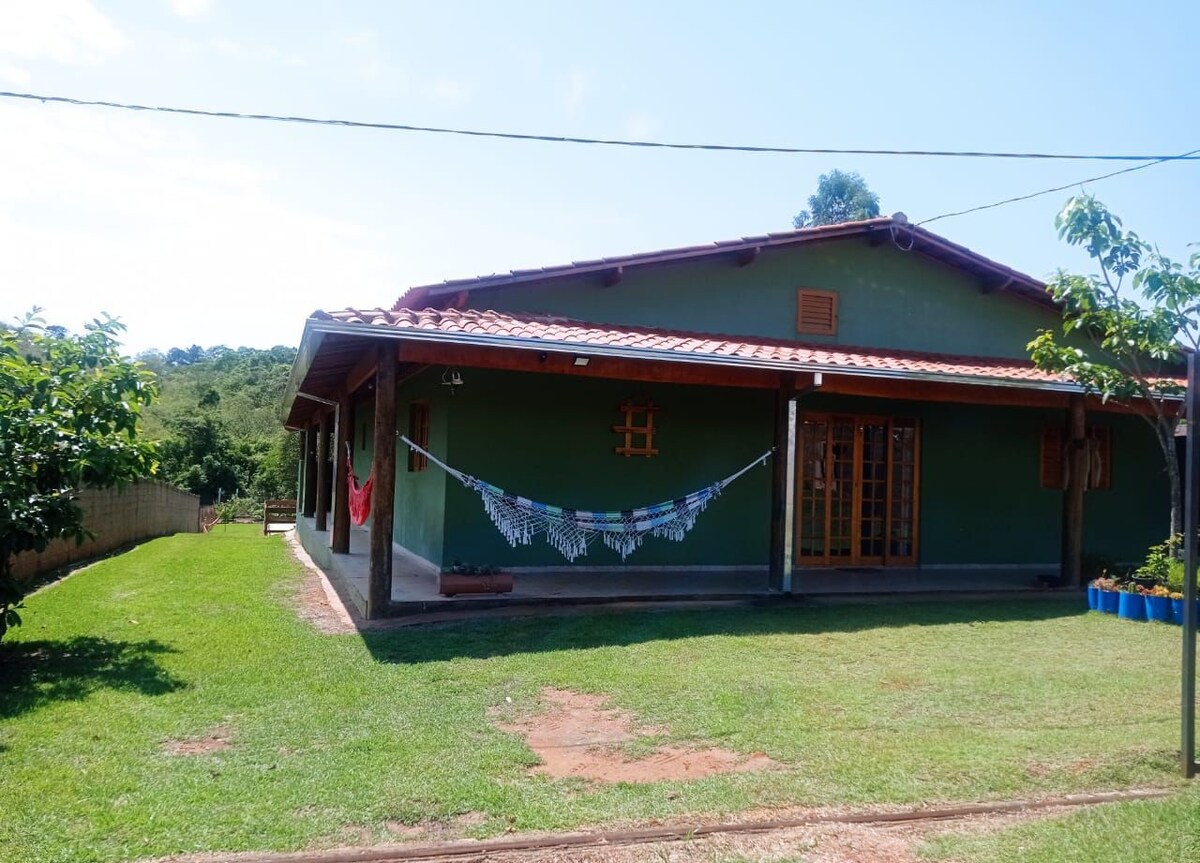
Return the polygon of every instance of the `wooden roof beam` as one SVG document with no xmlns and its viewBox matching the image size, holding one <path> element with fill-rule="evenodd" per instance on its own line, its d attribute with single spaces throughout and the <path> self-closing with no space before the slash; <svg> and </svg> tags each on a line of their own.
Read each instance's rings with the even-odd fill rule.
<svg viewBox="0 0 1200 863">
<path fill-rule="evenodd" d="M 602 278 L 602 283 L 604 287 L 612 287 L 618 284 L 623 280 L 625 266 L 621 265 L 611 269 L 605 272 Z"/>
<path fill-rule="evenodd" d="M 737 267 L 747 267 L 754 263 L 758 258 L 762 250 L 762 246 L 754 246 L 738 252 L 735 259 Z"/>
</svg>

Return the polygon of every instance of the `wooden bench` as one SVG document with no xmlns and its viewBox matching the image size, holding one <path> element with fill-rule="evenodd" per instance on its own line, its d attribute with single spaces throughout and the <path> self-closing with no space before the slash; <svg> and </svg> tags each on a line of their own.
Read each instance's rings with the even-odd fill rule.
<svg viewBox="0 0 1200 863">
<path fill-rule="evenodd" d="M 267 535 L 273 525 L 294 525 L 296 521 L 297 503 L 296 499 L 269 499 L 264 502 L 263 529 L 263 534 Z"/>
</svg>

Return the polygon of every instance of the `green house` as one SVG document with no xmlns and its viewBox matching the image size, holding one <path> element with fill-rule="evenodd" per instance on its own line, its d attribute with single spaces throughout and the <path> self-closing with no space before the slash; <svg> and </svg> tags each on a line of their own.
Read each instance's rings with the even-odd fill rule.
<svg viewBox="0 0 1200 863">
<path fill-rule="evenodd" d="M 1130 408 L 1087 398 L 1075 384 L 1033 368 L 1024 347 L 1039 329 L 1059 326 L 1061 314 L 1041 283 L 897 216 L 414 287 L 388 309 L 315 312 L 307 321 L 285 404 L 286 424 L 307 434 L 299 492 L 301 540 L 318 561 L 340 573 L 357 602 L 372 616 L 452 602 L 438 594 L 436 575 L 454 562 L 492 565 L 515 577 L 516 591 L 490 602 L 804 593 L 817 589 L 930 589 L 1029 584 L 1039 577 L 1077 579 L 1083 553 L 1130 561 L 1162 537 L 1169 520 L 1162 460 L 1148 425 Z M 597 540 L 569 558 L 538 529 L 512 544 L 493 522 L 479 494 L 438 462 L 523 498 L 580 511 L 623 511 L 701 490 L 756 460 L 762 461 L 715 496 L 680 539 L 648 535 L 626 556 Z M 360 526 L 351 518 L 346 453 L 359 484 L 371 476 L 370 518 Z"/>
</svg>

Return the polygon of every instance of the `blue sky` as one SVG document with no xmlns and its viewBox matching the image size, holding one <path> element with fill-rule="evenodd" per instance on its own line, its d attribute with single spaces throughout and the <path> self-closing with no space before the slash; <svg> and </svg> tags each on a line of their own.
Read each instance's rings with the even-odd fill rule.
<svg viewBox="0 0 1200 863">
<path fill-rule="evenodd" d="M 891 3 L 567 3 L 252 2 L 248 0 L 0 0 L 0 89 L 119 101 L 567 135 L 802 146 L 1175 153 L 1200 147 L 1198 107 L 1200 4 L 1087 2 Z M 296 344 L 306 315 L 316 308 L 388 305 L 410 284 L 787 229 L 823 171 L 858 170 L 880 196 L 885 214 L 901 210 L 915 220 L 1104 173 L 1119 164 L 693 153 L 508 142 L 134 113 L 0 100 L 0 317 L 11 318 L 37 303 L 52 321 L 74 327 L 104 310 L 125 320 L 129 350 L 192 344 Z M 1181 259 L 1200 236 L 1200 162 L 1162 165 L 1089 187 L 1144 237 Z M 930 225 L 949 238 L 1035 276 L 1087 265 L 1081 254 L 1058 243 L 1051 223 L 1067 192 Z"/>
</svg>

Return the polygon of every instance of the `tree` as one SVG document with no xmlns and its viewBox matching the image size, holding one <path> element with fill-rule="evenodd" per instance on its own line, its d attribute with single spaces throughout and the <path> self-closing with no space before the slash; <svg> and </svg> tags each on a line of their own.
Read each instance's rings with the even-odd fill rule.
<svg viewBox="0 0 1200 863">
<path fill-rule="evenodd" d="M 174 435 L 160 442 L 159 451 L 162 461 L 162 473 L 169 482 L 200 496 L 202 504 L 214 503 L 219 497 L 229 498 L 247 489 L 249 476 L 252 472 L 256 454 L 247 442 L 235 442 L 226 431 L 221 420 L 210 412 L 174 417 L 168 424 Z"/>
<path fill-rule="evenodd" d="M 42 552 L 51 540 L 69 538 L 81 543 L 87 536 L 75 491 L 81 488 L 105 488 L 122 485 L 152 473 L 155 466 L 153 446 L 137 437 L 137 423 L 141 408 L 157 395 L 153 376 L 137 363 L 120 356 L 117 337 L 125 328 L 111 317 L 91 322 L 77 335 L 44 325 L 37 308 L 14 327 L 0 330 L 0 637 L 20 620 L 17 609 L 25 589 L 12 573 L 13 557 L 20 552 Z"/>
<path fill-rule="evenodd" d="M 1077 196 L 1070 199 L 1055 220 L 1059 236 L 1071 245 L 1082 245 L 1101 270 L 1099 275 L 1078 275 L 1059 271 L 1047 286 L 1050 294 L 1063 305 L 1062 333 L 1042 329 L 1028 347 L 1034 363 L 1041 369 L 1066 375 L 1103 400 L 1134 404 L 1153 430 L 1163 456 L 1170 486 L 1171 537 L 1182 533 L 1182 487 L 1175 446 L 1179 399 L 1185 391 L 1177 377 L 1182 373 L 1185 348 L 1200 349 L 1197 313 L 1200 309 L 1200 254 L 1192 255 L 1186 268 L 1122 227 L 1121 221 L 1092 196 Z"/>
<path fill-rule="evenodd" d="M 793 219 L 794 228 L 801 228 L 874 218 L 880 215 L 879 197 L 869 189 L 864 179 L 856 172 L 844 172 L 836 169 L 820 176 L 816 193 L 808 198 L 809 209 L 801 211 Z"/>
</svg>

